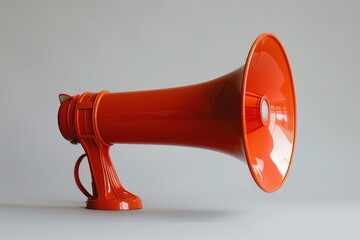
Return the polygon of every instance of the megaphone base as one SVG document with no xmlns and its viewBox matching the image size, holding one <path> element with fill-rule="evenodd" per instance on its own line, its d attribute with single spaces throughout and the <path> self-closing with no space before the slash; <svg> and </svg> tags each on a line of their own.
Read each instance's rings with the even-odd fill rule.
<svg viewBox="0 0 360 240">
<path fill-rule="evenodd" d="M 102 200 L 90 198 L 86 201 L 86 207 L 87 209 L 106 210 L 132 210 L 141 209 L 142 207 L 142 202 L 140 198 L 136 196 L 130 196 L 132 197 L 124 198 L 119 198 L 111 200 Z"/>
</svg>

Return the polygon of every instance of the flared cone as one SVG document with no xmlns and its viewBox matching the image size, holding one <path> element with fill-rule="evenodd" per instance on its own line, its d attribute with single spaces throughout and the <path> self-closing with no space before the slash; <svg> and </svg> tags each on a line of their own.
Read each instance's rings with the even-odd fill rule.
<svg viewBox="0 0 360 240">
<path fill-rule="evenodd" d="M 241 81 L 243 74 L 243 67 L 219 78 L 204 83 L 188 86 L 165 89 L 123 93 L 107 93 L 101 99 L 97 113 L 99 131 L 104 141 L 109 143 L 152 144 L 173 145 L 203 148 L 225 153 L 244 160 L 243 144 L 242 140 L 243 136 L 241 125 Z"/>
<path fill-rule="evenodd" d="M 242 86 L 242 126 L 244 134 L 244 146 L 247 162 L 252 175 L 255 181 L 262 190 L 269 192 L 273 192 L 280 188 L 285 180 L 291 164 L 295 142 L 296 126 L 296 115 L 295 94 L 292 76 L 289 63 L 285 52 L 281 44 L 277 38 L 271 34 L 261 34 L 256 40 L 251 48 L 245 65 Z"/>
</svg>

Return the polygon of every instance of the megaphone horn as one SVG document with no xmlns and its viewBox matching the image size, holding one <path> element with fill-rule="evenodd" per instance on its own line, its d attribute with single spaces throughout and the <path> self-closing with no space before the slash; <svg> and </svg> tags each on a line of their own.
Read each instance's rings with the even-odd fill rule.
<svg viewBox="0 0 360 240">
<path fill-rule="evenodd" d="M 141 199 L 127 191 L 122 187 L 110 158 L 109 151 L 112 144 L 120 143 L 133 144 L 159 144 L 176 145 L 203 148 L 222 152 L 246 161 L 252 175 L 258 186 L 265 191 L 272 192 L 280 188 L 284 182 L 291 164 L 295 142 L 296 112 L 294 85 L 289 63 L 284 49 L 278 39 L 272 34 L 266 33 L 257 37 L 250 50 L 245 65 L 219 78 L 203 83 L 189 86 L 166 89 L 133 92 L 113 93 L 105 91 L 97 93 L 86 92 L 80 95 L 72 96 L 60 93 L 60 106 L 58 116 L 58 124 L 63 137 L 73 143 L 81 143 L 86 153 L 80 157 L 75 166 L 75 180 L 81 191 L 88 197 L 86 207 L 93 209 L 142 209 Z M 92 194 L 86 191 L 79 180 L 78 171 L 80 163 L 86 155 L 88 159 L 92 178 Z"/>
</svg>

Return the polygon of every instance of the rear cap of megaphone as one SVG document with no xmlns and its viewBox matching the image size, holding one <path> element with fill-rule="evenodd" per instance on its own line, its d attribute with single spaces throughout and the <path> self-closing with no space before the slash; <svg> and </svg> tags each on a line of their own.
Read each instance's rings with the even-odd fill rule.
<svg viewBox="0 0 360 240">
<path fill-rule="evenodd" d="M 248 166 L 255 181 L 260 188 L 267 192 L 273 192 L 279 189 L 285 181 L 291 165 L 294 149 L 296 130 L 296 106 L 294 85 L 289 62 L 284 49 L 279 40 L 273 35 L 268 33 L 264 33 L 257 38 L 250 49 L 244 69 L 242 87 L 241 91 L 242 97 L 242 128 L 244 135 L 244 148 L 247 160 Z"/>
</svg>

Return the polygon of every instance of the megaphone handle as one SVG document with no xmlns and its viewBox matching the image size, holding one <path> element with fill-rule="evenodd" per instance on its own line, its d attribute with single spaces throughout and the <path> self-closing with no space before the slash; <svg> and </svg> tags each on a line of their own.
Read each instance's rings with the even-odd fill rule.
<svg viewBox="0 0 360 240">
<path fill-rule="evenodd" d="M 82 161 L 87 155 L 86 154 L 82 154 L 78 159 L 74 167 L 74 174 L 75 182 L 81 192 L 87 197 L 92 197 L 92 196 L 86 189 L 82 184 L 79 175 L 79 168 Z"/>
<path fill-rule="evenodd" d="M 123 188 L 118 177 L 110 157 L 109 151 L 111 144 L 104 141 L 98 127 L 97 111 L 101 98 L 108 93 L 103 91 L 97 94 L 87 92 L 71 100 L 72 105 L 71 110 L 67 110 L 70 115 L 62 119 L 66 120 L 65 128 L 70 129 L 73 134 L 73 139 L 80 143 L 85 150 L 85 154 L 80 156 L 75 166 L 74 174 L 76 183 L 82 193 L 88 197 L 87 202 L 87 208 L 96 209 L 138 209 L 142 207 L 141 199 Z M 80 164 L 85 156 L 87 157 L 90 169 L 92 180 L 92 195 L 87 191 L 81 183 L 78 172 Z"/>
<path fill-rule="evenodd" d="M 83 135 L 80 139 L 80 142 L 84 149 L 86 154 L 81 156 L 78 161 L 78 165 L 79 165 L 84 157 L 87 156 L 91 172 L 93 193 L 91 196 L 85 189 L 79 180 L 78 188 L 88 197 L 87 202 L 87 208 L 96 209 L 138 209 L 142 207 L 141 199 L 140 198 L 124 189 L 120 182 L 110 157 L 109 151 L 110 145 L 105 145 L 95 136 L 88 135 L 88 136 Z M 74 169 L 78 170 L 79 166 L 78 166 Z"/>
</svg>

